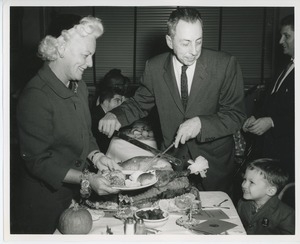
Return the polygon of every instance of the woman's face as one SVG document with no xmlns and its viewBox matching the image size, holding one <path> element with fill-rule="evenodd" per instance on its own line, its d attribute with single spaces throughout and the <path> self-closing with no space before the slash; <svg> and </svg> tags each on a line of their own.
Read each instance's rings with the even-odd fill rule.
<svg viewBox="0 0 300 244">
<path fill-rule="evenodd" d="M 188 66 L 193 64 L 200 56 L 202 48 L 203 33 L 202 26 L 199 20 L 194 23 L 190 23 L 182 20 L 180 20 L 176 27 L 176 31 L 174 37 L 168 36 L 167 34 L 166 38 L 168 46 L 172 49 L 178 60 L 183 64 Z"/>
<path fill-rule="evenodd" d="M 91 37 L 76 37 L 70 41 L 67 45 L 64 54 L 64 69 L 63 71 L 68 81 L 73 80 L 81 80 L 83 73 L 88 67 L 92 67 L 93 65 L 92 57 L 95 52 L 96 46 L 96 42 L 95 38 Z"/>
</svg>

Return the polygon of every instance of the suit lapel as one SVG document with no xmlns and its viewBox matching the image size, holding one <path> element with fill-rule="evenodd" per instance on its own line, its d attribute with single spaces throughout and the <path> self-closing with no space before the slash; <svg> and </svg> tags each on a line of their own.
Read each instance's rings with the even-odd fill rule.
<svg viewBox="0 0 300 244">
<path fill-rule="evenodd" d="M 174 69 L 172 59 L 172 55 L 170 54 L 166 61 L 164 68 L 165 68 L 165 72 L 163 76 L 164 79 L 169 89 L 175 103 L 180 110 L 183 114 L 185 113 L 181 100 L 181 99 L 177 85 L 176 78 L 174 73 Z"/>
<path fill-rule="evenodd" d="M 197 96 L 201 95 L 201 91 L 205 91 L 206 90 L 202 88 L 205 86 L 205 82 L 206 78 L 208 75 L 205 64 L 204 66 L 203 64 L 206 62 L 201 61 L 202 57 L 200 57 L 197 61 L 195 69 L 195 71 L 193 79 L 190 93 L 186 110 L 187 112 L 189 108 L 190 108 Z"/>
</svg>

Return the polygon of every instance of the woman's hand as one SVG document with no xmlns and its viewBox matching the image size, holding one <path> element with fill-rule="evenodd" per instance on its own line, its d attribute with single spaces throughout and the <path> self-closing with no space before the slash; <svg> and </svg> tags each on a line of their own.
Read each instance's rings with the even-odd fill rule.
<svg viewBox="0 0 300 244">
<path fill-rule="evenodd" d="M 93 190 L 94 191 L 99 195 L 102 195 L 115 194 L 119 192 L 119 190 L 115 189 L 110 186 L 110 182 L 108 180 L 101 176 L 101 174 L 97 173 L 99 174 L 90 174 L 88 177 L 88 179 Z"/>
<path fill-rule="evenodd" d="M 122 167 L 115 162 L 115 161 L 108 157 L 104 155 L 100 156 L 102 157 L 97 158 L 94 163 L 100 171 L 107 170 L 112 170 L 110 171 L 117 170 L 122 170 Z"/>
</svg>

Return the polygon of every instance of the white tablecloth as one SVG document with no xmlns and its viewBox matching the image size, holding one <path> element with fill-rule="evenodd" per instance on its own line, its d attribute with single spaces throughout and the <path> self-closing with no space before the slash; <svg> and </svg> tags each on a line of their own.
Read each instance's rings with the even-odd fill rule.
<svg viewBox="0 0 300 244">
<path fill-rule="evenodd" d="M 231 229 L 225 232 L 229 235 L 246 235 L 246 232 L 243 226 L 235 208 L 232 201 L 226 193 L 217 191 L 215 192 L 200 192 L 200 196 L 202 204 L 202 206 L 212 206 L 213 204 L 217 204 L 226 199 L 229 201 L 223 203 L 222 206 L 230 207 L 230 209 L 222 209 L 226 215 L 230 218 L 222 220 L 238 225 Z M 93 221 L 93 225 L 90 235 L 95 234 L 106 234 L 106 228 L 108 225 L 111 229 L 114 235 L 124 235 L 124 225 L 122 221 L 113 217 L 104 217 L 97 220 Z M 162 231 L 155 235 L 190 235 L 194 234 L 187 229 L 176 224 L 176 220 L 182 216 L 179 214 L 170 214 L 168 221 L 164 226 L 157 228 L 157 229 Z M 57 230 L 55 234 L 60 234 Z"/>
</svg>

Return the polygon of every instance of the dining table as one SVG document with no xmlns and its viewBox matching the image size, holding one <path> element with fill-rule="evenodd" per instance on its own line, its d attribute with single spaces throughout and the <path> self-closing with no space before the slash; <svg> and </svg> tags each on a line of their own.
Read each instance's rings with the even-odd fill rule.
<svg viewBox="0 0 300 244">
<path fill-rule="evenodd" d="M 216 210 L 216 214 L 217 213 L 221 212 L 224 219 L 220 218 L 216 216 L 210 216 L 209 219 L 214 220 L 220 221 L 231 226 L 229 229 L 217 234 L 224 235 L 246 235 L 246 232 L 241 221 L 234 205 L 232 201 L 228 195 L 224 192 L 218 191 L 200 191 L 200 197 L 202 209 L 201 211 L 207 211 Z M 99 218 L 93 218 L 93 225 L 89 235 L 108 235 L 107 230 L 109 228 L 112 235 L 124 235 L 124 224 L 124 220 L 117 218 L 110 213 L 107 215 L 104 210 L 104 215 Z M 182 212 L 174 213 L 171 212 L 167 221 L 163 226 L 155 228 L 155 232 L 149 232 L 146 234 L 165 235 L 187 235 L 200 234 L 193 231 L 176 223 L 180 218 L 186 217 L 186 214 Z M 199 220 L 199 223 L 204 223 L 209 220 Z M 223 202 L 220 207 L 213 206 Z M 61 234 L 57 229 L 54 234 Z M 91 211 L 92 216 L 94 211 Z"/>
</svg>

